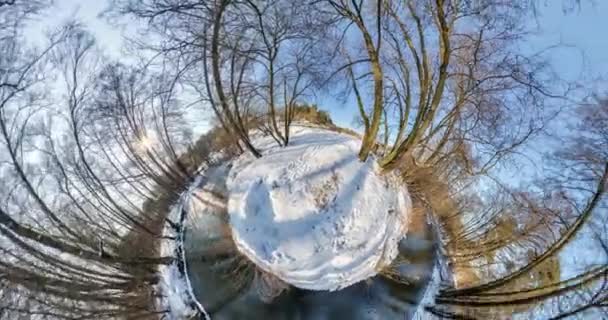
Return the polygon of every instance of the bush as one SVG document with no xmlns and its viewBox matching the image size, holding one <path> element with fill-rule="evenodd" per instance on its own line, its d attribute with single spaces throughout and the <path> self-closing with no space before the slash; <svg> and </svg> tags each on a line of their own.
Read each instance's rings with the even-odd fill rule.
<svg viewBox="0 0 608 320">
<path fill-rule="evenodd" d="M 328 112 L 323 110 L 319 109 L 317 105 L 315 104 L 310 105 L 306 104 L 299 104 L 295 106 L 294 119 L 296 121 L 307 121 L 314 124 L 326 126 L 335 126 Z"/>
</svg>

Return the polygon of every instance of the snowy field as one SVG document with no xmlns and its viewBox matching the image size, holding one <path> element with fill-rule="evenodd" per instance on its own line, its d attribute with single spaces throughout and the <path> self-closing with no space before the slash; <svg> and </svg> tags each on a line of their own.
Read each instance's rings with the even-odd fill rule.
<svg viewBox="0 0 608 320">
<path fill-rule="evenodd" d="M 253 144 L 262 150 L 263 158 L 257 159 L 249 154 L 245 154 L 235 160 L 227 181 L 229 197 L 228 208 L 233 236 L 238 249 L 263 270 L 294 286 L 311 290 L 337 290 L 373 276 L 396 257 L 398 243 L 406 232 L 410 199 L 404 188 L 388 175 L 380 175 L 374 158 L 370 156 L 366 162 L 360 162 L 357 156 L 361 141 L 355 137 L 317 128 L 294 127 L 290 143 L 287 147 L 280 147 L 269 137 L 256 137 Z"/>
</svg>

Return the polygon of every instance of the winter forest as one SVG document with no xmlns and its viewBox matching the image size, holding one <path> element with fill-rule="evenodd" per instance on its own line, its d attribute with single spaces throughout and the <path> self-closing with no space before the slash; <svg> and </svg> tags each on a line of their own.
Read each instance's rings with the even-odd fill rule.
<svg viewBox="0 0 608 320">
<path fill-rule="evenodd" d="M 590 35 L 583 28 L 586 19 L 608 19 L 608 7 L 600 0 L 213 0 L 0 0 L 0 319 L 266 319 L 293 320 L 364 319 L 608 319 L 608 93 L 606 87 L 608 44 L 600 26 Z M 547 16 L 580 23 L 562 23 L 574 36 L 604 44 L 604 64 L 585 57 L 595 54 L 549 29 Z M 93 12 L 87 19 L 78 12 Z"/>
</svg>

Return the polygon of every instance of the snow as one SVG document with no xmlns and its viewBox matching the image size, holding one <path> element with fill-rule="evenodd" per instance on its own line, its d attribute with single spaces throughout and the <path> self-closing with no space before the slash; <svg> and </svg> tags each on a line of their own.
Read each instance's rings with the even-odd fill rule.
<svg viewBox="0 0 608 320">
<path fill-rule="evenodd" d="M 188 301 L 189 301 L 188 290 L 188 284 L 185 278 L 180 272 L 176 264 L 173 264 L 162 268 L 161 273 L 161 280 L 159 287 L 164 297 L 161 305 L 165 307 L 169 311 L 167 315 L 170 319 L 178 319 L 191 318 L 196 314 L 196 310 L 192 308 Z"/>
<path fill-rule="evenodd" d="M 189 209 L 188 203 L 192 194 L 200 184 L 203 179 L 200 175 L 181 196 L 177 203 L 173 206 L 168 215 L 167 219 L 174 223 L 177 229 L 166 224 L 162 235 L 168 238 L 175 238 L 175 240 L 167 241 L 162 242 L 160 246 L 160 256 L 174 256 L 177 260 L 169 265 L 160 265 L 158 270 L 160 277 L 159 284 L 156 289 L 160 292 L 160 297 L 158 303 L 163 310 L 169 310 L 165 316 L 169 319 L 191 319 L 199 317 L 209 320 L 210 318 L 203 306 L 198 302 L 193 293 L 189 279 L 187 276 L 187 266 L 184 254 L 184 236 L 183 227 L 185 219 Z"/>
<path fill-rule="evenodd" d="M 296 287 L 312 290 L 337 290 L 373 276 L 396 257 L 398 250 L 397 246 L 407 230 L 408 212 L 412 206 L 405 186 L 400 185 L 395 177 L 388 174 L 381 175 L 373 157 L 362 163 L 357 157 L 361 142 L 358 138 L 317 128 L 294 127 L 288 147 L 280 147 L 269 137 L 257 136 L 253 142 L 264 154 L 259 160 L 247 153 L 234 160 L 227 181 L 227 188 L 229 193 L 228 210 L 233 237 L 238 250 L 263 270 Z"/>
</svg>

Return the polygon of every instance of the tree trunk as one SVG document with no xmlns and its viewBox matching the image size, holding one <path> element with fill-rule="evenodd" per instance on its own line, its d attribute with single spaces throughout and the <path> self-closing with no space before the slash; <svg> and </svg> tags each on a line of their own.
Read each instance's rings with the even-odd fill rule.
<svg viewBox="0 0 608 320">
<path fill-rule="evenodd" d="M 252 144 L 247 134 L 244 130 L 240 129 L 229 107 L 224 91 L 221 79 L 219 61 L 219 30 L 221 25 L 223 14 L 229 3 L 229 0 L 223 0 L 219 5 L 214 21 L 211 52 L 212 66 L 212 70 L 216 89 L 220 103 L 228 121 L 232 126 L 245 146 L 256 158 L 260 158 L 261 154 Z"/>
</svg>

